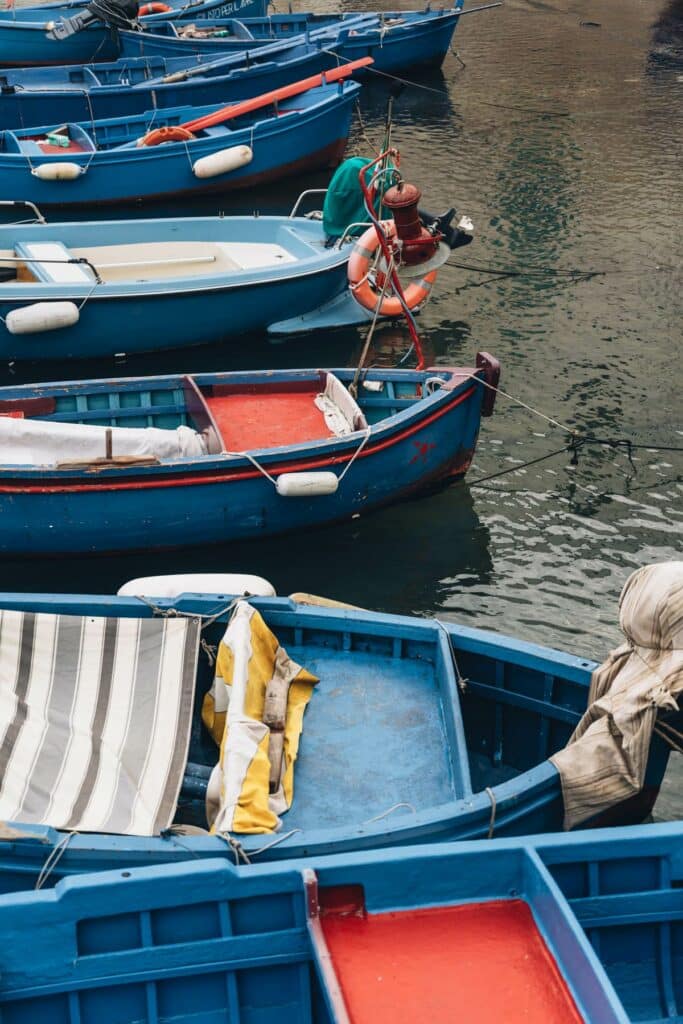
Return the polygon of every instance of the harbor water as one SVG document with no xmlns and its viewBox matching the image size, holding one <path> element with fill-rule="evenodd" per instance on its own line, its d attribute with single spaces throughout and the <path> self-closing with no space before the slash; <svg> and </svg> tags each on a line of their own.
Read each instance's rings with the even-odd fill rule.
<svg viewBox="0 0 683 1024">
<path fill-rule="evenodd" d="M 268 576 L 281 594 L 301 589 L 384 611 L 442 617 L 602 659 L 619 640 L 617 603 L 622 584 L 643 563 L 683 557 L 683 453 L 646 447 L 683 448 L 680 388 L 683 299 L 682 261 L 683 15 L 680 5 L 647 0 L 506 0 L 504 7 L 462 18 L 441 73 L 416 76 L 394 103 L 393 143 L 400 148 L 403 174 L 423 190 L 423 206 L 436 213 L 455 205 L 474 220 L 476 239 L 442 270 L 420 325 L 432 363 L 466 365 L 480 348 L 501 359 L 503 390 L 539 413 L 500 396 L 493 419 L 484 420 L 476 459 L 467 481 L 438 494 L 317 532 L 247 544 L 111 558 L 0 562 L 0 586 L 5 590 L 111 592 L 133 575 L 187 571 L 249 571 Z M 272 344 L 261 338 L 244 338 L 242 344 L 99 364 L 18 366 L 0 369 L 2 382 L 210 369 L 353 365 L 360 356 L 361 339 L 354 330 Z M 324 174 L 261 191 L 189 206 L 149 208 L 149 215 L 206 212 L 288 211 L 301 188 L 325 185 Z M 382 138 L 389 81 L 376 76 L 363 93 L 349 151 L 369 155 Z M 637 447 L 586 444 L 573 459 L 567 451 L 477 487 L 477 479 L 530 462 L 566 445 L 568 434 L 546 417 L 609 442 L 632 440 Z M 408 347 L 406 330 L 392 326 L 379 330 L 369 359 L 385 362 L 401 358 Z M 681 815 L 683 802 L 675 793 L 683 768 L 676 754 L 657 815 Z M 332 11 L 338 4 L 325 2 L 313 8 Z M 121 349 L 125 352 L 126 323 L 121 324 Z M 355 0 L 345 10 L 366 7 Z"/>
</svg>

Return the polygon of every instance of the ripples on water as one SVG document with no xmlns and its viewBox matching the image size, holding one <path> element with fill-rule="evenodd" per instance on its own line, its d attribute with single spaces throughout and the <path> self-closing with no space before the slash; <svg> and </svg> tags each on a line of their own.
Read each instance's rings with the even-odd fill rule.
<svg viewBox="0 0 683 1024">
<path fill-rule="evenodd" d="M 677 5 L 581 0 L 570 5 L 507 0 L 505 8 L 463 18 L 454 41 L 465 68 L 450 54 L 442 70 L 406 91 L 396 102 L 394 140 L 401 149 L 405 174 L 421 185 L 427 209 L 445 209 L 453 202 L 476 221 L 476 242 L 455 255 L 456 262 L 542 272 L 536 277 L 497 278 L 456 268 L 444 269 L 421 326 L 436 363 L 462 363 L 483 347 L 502 359 L 504 389 L 561 421 L 606 436 L 683 446 L 678 374 L 681 354 L 681 160 L 683 67 L 653 40 L 653 23 Z M 563 444 L 565 434 L 501 398 L 493 419 L 485 421 L 470 483 L 338 528 L 284 540 L 139 558 L 0 565 L 0 584 L 8 589 L 111 590 L 132 574 L 197 569 L 258 571 L 272 578 L 280 590 L 308 589 L 385 610 L 440 615 L 601 658 L 618 639 L 616 624 L 618 592 L 629 573 L 644 562 L 681 556 L 682 456 L 640 451 L 632 459 L 608 449 L 583 449 L 575 467 L 566 454 L 471 491 L 475 478 L 537 457 Z M 357 335 L 339 334 L 275 347 L 254 338 L 238 352 L 214 350 L 132 361 L 117 372 L 348 363 L 359 355 Z M 299 181 L 221 203 L 226 212 L 283 209 L 296 197 Z M 378 83 L 363 93 L 364 124 L 371 139 L 382 136 L 386 88 Z M 381 355 L 403 350 L 406 335 L 392 327 L 379 335 Z M 14 380 L 65 376 L 64 367 L 18 368 Z M 582 282 L 542 274 L 575 269 L 605 272 Z M 110 373 L 112 366 L 68 367 L 72 376 Z M 368 152 L 361 131 L 355 128 L 351 149 Z"/>
</svg>

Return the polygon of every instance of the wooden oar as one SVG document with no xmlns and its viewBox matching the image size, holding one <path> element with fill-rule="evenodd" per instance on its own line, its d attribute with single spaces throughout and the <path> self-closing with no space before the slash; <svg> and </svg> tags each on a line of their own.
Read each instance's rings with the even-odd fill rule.
<svg viewBox="0 0 683 1024">
<path fill-rule="evenodd" d="M 276 102 L 290 98 L 325 84 L 336 82 L 349 76 L 356 70 L 374 63 L 372 57 L 363 57 L 326 72 L 310 77 L 242 102 L 224 107 L 212 113 L 178 126 L 192 132 L 200 131 L 270 105 Z"/>
</svg>

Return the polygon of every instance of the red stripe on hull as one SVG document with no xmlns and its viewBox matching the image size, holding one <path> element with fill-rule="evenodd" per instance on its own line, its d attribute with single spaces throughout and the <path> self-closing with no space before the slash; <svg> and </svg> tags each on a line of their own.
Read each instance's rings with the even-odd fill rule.
<svg viewBox="0 0 683 1024">
<path fill-rule="evenodd" d="M 57 485 L 46 485 L 34 484 L 20 485 L 0 484 L 0 494 L 47 493 L 77 493 L 81 492 L 149 489 L 169 487 L 205 485 L 257 478 L 261 475 L 257 469 L 187 476 L 168 476 L 122 482 L 106 481 L 90 483 L 61 483 Z M 472 386 L 453 402 L 388 439 L 373 445 L 367 445 L 356 458 L 362 459 L 394 446 L 442 417 L 471 397 L 476 392 L 476 386 Z M 357 449 L 357 443 L 348 454 L 328 458 L 322 457 L 274 466 L 266 465 L 268 471 L 277 474 L 319 469 L 330 466 L 341 466 L 350 461 Z M 457 471 L 460 476 L 468 467 L 472 457 L 470 452 L 466 468 Z M 439 477 L 449 474 L 440 471 Z M 428 480 L 429 476 L 425 475 L 424 480 Z"/>
</svg>

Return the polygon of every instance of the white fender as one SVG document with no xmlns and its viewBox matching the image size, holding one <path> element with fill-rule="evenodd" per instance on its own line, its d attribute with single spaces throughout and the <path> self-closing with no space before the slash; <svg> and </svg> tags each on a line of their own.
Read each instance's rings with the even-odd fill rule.
<svg viewBox="0 0 683 1024">
<path fill-rule="evenodd" d="M 270 597 L 277 594 L 271 583 L 262 577 L 248 574 L 213 573 L 194 573 L 153 576 L 134 579 L 122 585 L 116 593 L 120 596 L 143 596 L 153 598 L 174 598 L 188 592 L 195 593 L 232 596 L 243 595 Z"/>
<path fill-rule="evenodd" d="M 72 180 L 76 180 L 86 169 L 73 162 L 52 162 L 38 165 L 31 169 L 31 174 L 43 181 Z"/>
<path fill-rule="evenodd" d="M 5 322 L 8 332 L 14 335 L 29 334 L 55 330 L 73 326 L 79 321 L 79 310 L 75 303 L 68 301 L 44 302 L 35 303 L 25 307 L 12 310 L 7 314 Z"/>
<path fill-rule="evenodd" d="M 250 163 L 253 158 L 253 150 L 245 144 L 224 149 L 199 159 L 193 165 L 192 170 L 197 178 L 209 178 L 231 172 Z"/>
<path fill-rule="evenodd" d="M 333 494 L 338 490 L 339 480 L 335 473 L 324 471 L 312 472 L 286 473 L 280 475 L 276 481 L 276 488 L 279 495 L 286 497 L 308 497 Z"/>
</svg>

